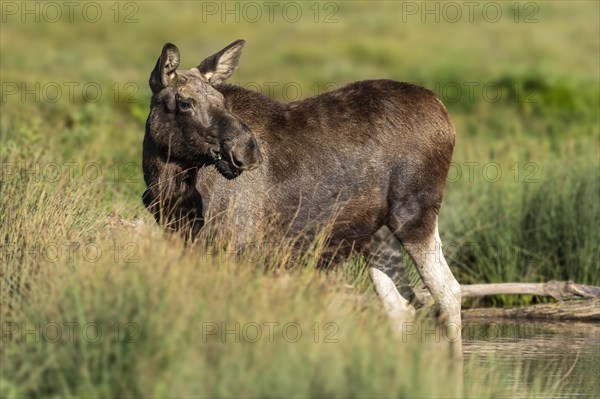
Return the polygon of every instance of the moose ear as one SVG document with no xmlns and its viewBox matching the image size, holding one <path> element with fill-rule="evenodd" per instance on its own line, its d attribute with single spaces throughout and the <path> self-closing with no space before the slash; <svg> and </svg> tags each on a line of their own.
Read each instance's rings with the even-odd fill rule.
<svg viewBox="0 0 600 399">
<path fill-rule="evenodd" d="M 178 47 L 171 43 L 166 43 L 163 47 L 161 54 L 154 69 L 150 75 L 149 84 L 153 93 L 156 93 L 168 86 L 175 76 L 176 70 L 180 63 L 180 53 Z"/>
<path fill-rule="evenodd" d="M 222 83 L 230 77 L 237 68 L 242 49 L 245 44 L 245 40 L 237 40 L 226 47 L 217 53 L 207 58 L 199 64 L 197 68 L 208 80 L 212 84 Z"/>
</svg>

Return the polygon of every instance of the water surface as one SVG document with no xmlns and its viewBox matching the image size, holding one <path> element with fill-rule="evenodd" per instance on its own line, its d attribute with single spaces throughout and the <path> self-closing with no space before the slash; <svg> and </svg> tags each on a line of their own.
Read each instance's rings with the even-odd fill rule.
<svg viewBox="0 0 600 399">
<path fill-rule="evenodd" d="M 494 372 L 502 372 L 509 377 L 506 383 L 522 389 L 522 397 L 526 397 L 525 393 L 535 379 L 542 380 L 544 391 L 556 392 L 548 398 L 600 398 L 600 323 L 554 322 L 537 322 L 522 320 L 492 320 L 486 319 L 481 321 L 471 320 L 463 321 L 463 347 L 466 363 L 465 376 L 468 380 L 469 373 L 477 373 L 481 367 L 487 368 Z"/>
</svg>

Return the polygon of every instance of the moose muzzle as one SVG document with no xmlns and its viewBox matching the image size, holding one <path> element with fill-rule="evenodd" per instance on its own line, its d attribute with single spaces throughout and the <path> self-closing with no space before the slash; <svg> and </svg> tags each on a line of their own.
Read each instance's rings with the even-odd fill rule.
<svg viewBox="0 0 600 399">
<path fill-rule="evenodd" d="M 262 161 L 262 156 L 259 147 L 255 138 L 249 129 L 244 127 L 239 135 L 230 140 L 226 140 L 222 145 L 222 151 L 224 156 L 235 169 L 242 171 L 252 170 L 258 167 Z"/>
</svg>

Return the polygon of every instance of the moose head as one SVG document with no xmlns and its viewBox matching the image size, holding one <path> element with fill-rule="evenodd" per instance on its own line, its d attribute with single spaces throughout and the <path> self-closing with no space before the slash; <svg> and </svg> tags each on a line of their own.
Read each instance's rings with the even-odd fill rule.
<svg viewBox="0 0 600 399">
<path fill-rule="evenodd" d="M 261 163 L 262 158 L 256 139 L 247 124 L 230 110 L 223 96 L 215 87 L 229 78 L 236 69 L 245 40 L 237 40 L 215 54 L 207 58 L 197 66 L 188 70 L 178 69 L 180 62 L 180 52 L 174 44 L 169 43 L 165 44 L 155 67 L 150 76 L 149 83 L 152 93 L 151 108 L 147 123 L 147 129 L 163 156 L 185 168 L 191 168 L 214 164 L 218 171 L 229 180 L 237 177 L 242 171 L 256 168 Z"/>
</svg>

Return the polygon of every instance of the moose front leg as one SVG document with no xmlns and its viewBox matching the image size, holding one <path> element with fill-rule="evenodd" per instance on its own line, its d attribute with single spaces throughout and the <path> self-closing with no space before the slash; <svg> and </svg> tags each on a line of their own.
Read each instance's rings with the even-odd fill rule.
<svg viewBox="0 0 600 399">
<path fill-rule="evenodd" d="M 187 239 L 192 240 L 198 236 L 203 225 L 203 205 L 201 197 L 195 186 L 196 174 L 196 169 L 184 170 L 176 164 L 163 162 L 158 157 L 152 165 L 152 172 L 146 180 L 148 187 L 142 197 L 144 204 L 153 216 L 159 225 L 169 230 L 180 233 Z"/>
<path fill-rule="evenodd" d="M 152 189 L 147 189 L 141 197 L 145 206 L 154 217 L 157 223 L 167 229 L 181 234 L 187 239 L 192 240 L 199 236 L 203 223 L 200 195 L 196 192 L 187 193 L 178 198 L 173 198 L 172 196 L 156 194 Z"/>
</svg>

